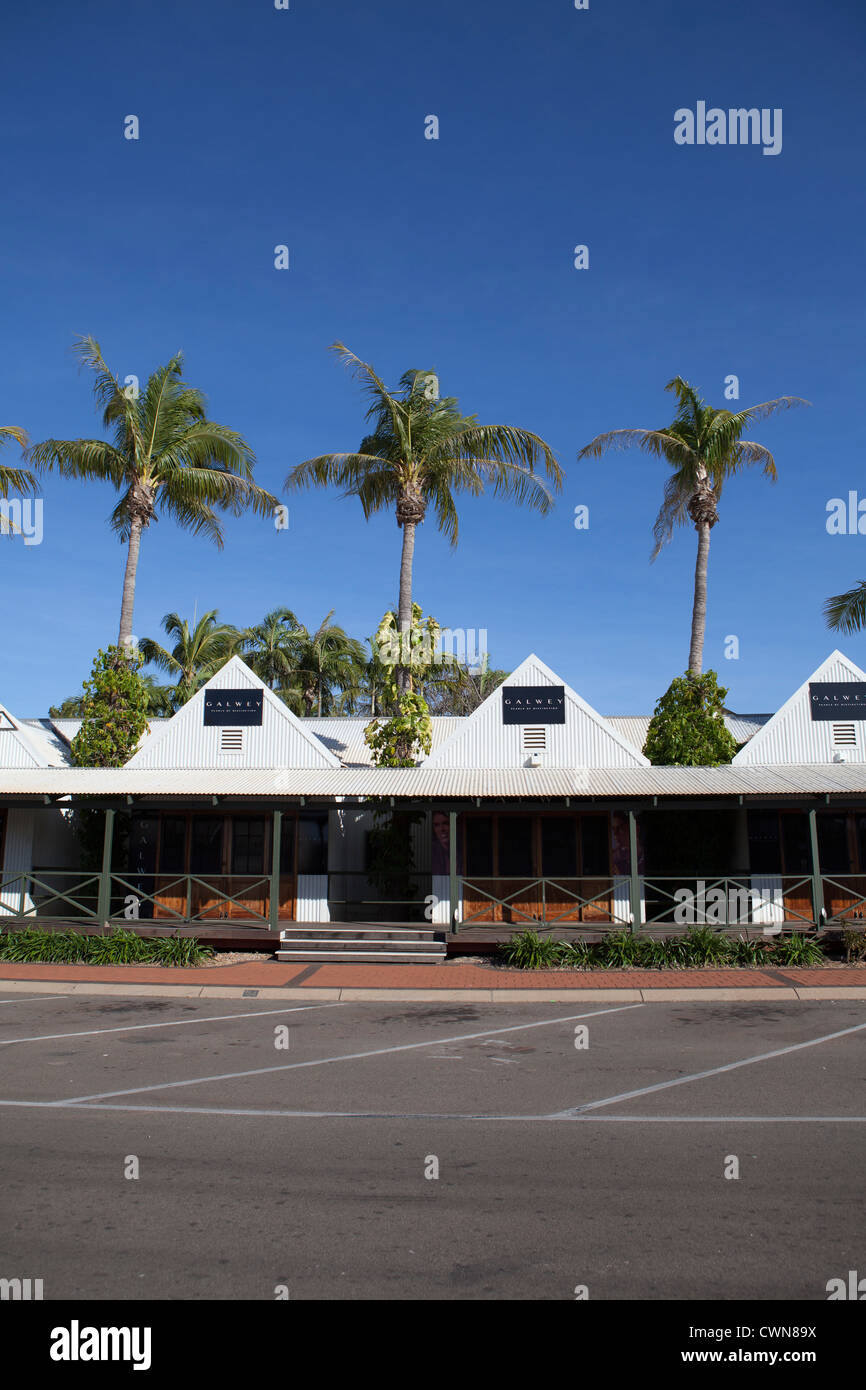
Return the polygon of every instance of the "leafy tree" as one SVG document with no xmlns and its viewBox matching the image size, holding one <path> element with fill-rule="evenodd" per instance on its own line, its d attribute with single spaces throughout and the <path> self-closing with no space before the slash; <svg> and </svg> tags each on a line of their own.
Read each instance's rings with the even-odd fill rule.
<svg viewBox="0 0 866 1390">
<path fill-rule="evenodd" d="M 262 622 L 243 631 L 240 636 L 238 650 L 252 670 L 273 690 L 281 684 L 288 682 L 297 665 L 298 651 L 296 639 L 303 631 L 302 626 L 293 612 L 286 607 L 278 607 L 267 614 Z"/>
<path fill-rule="evenodd" d="M 100 650 L 94 662 L 91 678 L 83 685 L 82 724 L 71 745 L 73 763 L 83 767 L 122 767 L 134 753 L 147 726 L 148 708 L 147 690 L 139 672 L 142 657 L 132 649 L 110 646 L 105 650 Z"/>
<path fill-rule="evenodd" d="M 707 610 L 707 577 L 711 528 L 719 521 L 718 506 L 725 481 L 746 467 L 761 464 L 764 476 L 775 482 L 777 474 L 773 455 L 762 445 L 741 438 L 746 426 L 781 410 L 807 402 L 797 397 L 780 397 L 736 413 L 708 406 L 687 382 L 677 375 L 664 388 L 676 395 L 678 406 L 674 422 L 661 429 L 620 429 L 600 434 L 579 452 L 578 459 L 600 457 L 610 449 L 624 449 L 634 446 L 655 457 L 664 458 L 674 470 L 664 487 L 664 499 L 653 527 L 655 542 L 652 561 L 670 540 L 676 526 L 693 523 L 698 536 L 688 669 L 696 675 L 701 674 Z"/>
<path fill-rule="evenodd" d="M 397 524 L 403 530 L 397 615 L 401 632 L 411 626 L 413 565 L 416 529 L 432 506 L 438 527 L 455 546 L 458 538 L 458 515 L 454 494 L 478 495 L 491 483 L 494 492 L 546 513 L 553 503 L 551 488 L 535 471 L 540 466 L 555 489 L 560 487 L 563 475 L 549 446 L 534 433 L 506 425 L 479 425 L 475 416 L 462 416 L 456 398 L 439 398 L 436 373 L 410 370 L 401 376 L 398 391 L 389 391 L 372 367 L 338 342 L 331 346 L 362 383 L 370 404 L 365 416 L 371 427 L 356 452 L 324 454 L 297 465 L 287 477 L 285 487 L 336 486 L 359 498 L 366 518 L 386 507 L 394 507 Z M 400 673 L 400 688 L 410 688 L 408 675 Z"/>
<path fill-rule="evenodd" d="M 466 665 L 456 662 L 445 665 L 441 668 L 441 676 L 437 679 L 430 678 L 425 682 L 423 692 L 432 714 L 439 716 L 468 716 L 509 676 L 509 672 L 489 667 L 486 657 L 481 671 L 472 671 Z"/>
<path fill-rule="evenodd" d="M 410 628 L 399 630 L 397 614 L 390 612 L 386 613 L 371 643 L 373 651 L 372 665 L 382 689 L 383 703 L 391 716 L 383 722 L 373 722 L 364 729 L 365 741 L 372 751 L 373 761 L 379 766 L 397 767 L 414 766 L 419 752 L 430 753 L 432 730 L 429 708 L 423 695 L 413 685 L 423 686 L 434 664 L 436 639 L 441 629 L 432 616 L 424 620 L 420 605 L 412 604 Z M 400 682 L 408 680 L 408 689 Z"/>
<path fill-rule="evenodd" d="M 170 652 L 152 639 L 145 638 L 140 641 L 139 648 L 145 662 L 173 676 L 176 682 L 168 693 L 173 709 L 181 708 L 233 653 L 242 635 L 234 627 L 219 623 L 217 610 L 209 610 L 191 630 L 187 619 L 182 620 L 177 613 L 166 614 L 162 621 L 162 627 L 168 636 L 177 638 Z"/>
<path fill-rule="evenodd" d="M 142 674 L 141 679 L 144 685 L 147 697 L 147 714 L 152 717 L 164 717 L 173 713 L 172 692 L 170 688 L 158 684 L 151 674 Z M 82 715 L 85 702 L 83 694 L 65 699 L 59 706 L 52 705 L 49 709 L 49 718 L 78 718 Z"/>
<path fill-rule="evenodd" d="M 738 747 L 724 722 L 724 700 L 728 692 L 719 686 L 716 673 L 711 670 L 699 675 L 687 670 L 684 676 L 675 678 L 667 691 L 658 701 L 649 725 L 643 752 L 652 764 L 671 766 L 715 766 L 730 763 Z"/>
<path fill-rule="evenodd" d="M 63 476 L 110 481 L 121 495 L 110 522 L 127 550 L 118 643 L 125 647 L 132 639 L 136 577 L 142 532 L 157 518 L 158 508 L 172 516 L 184 529 L 210 537 L 221 549 L 224 539 L 216 511 L 239 515 L 248 507 L 263 515 L 271 514 L 277 500 L 253 482 L 254 454 L 241 434 L 206 418 L 206 397 L 182 379 L 183 356 L 179 353 L 153 372 L 142 393 L 123 387 L 105 364 L 98 341 L 85 335 L 73 347 L 78 357 L 95 373 L 94 396 L 102 412 L 103 427 L 112 432 L 112 440 L 47 440 L 30 448 L 29 459 L 39 467 L 57 468 Z"/>
<path fill-rule="evenodd" d="M 294 712 L 321 716 L 330 713 L 336 698 L 336 691 L 352 691 L 357 689 L 365 663 L 365 652 L 362 644 L 349 636 L 341 626 L 329 623 L 334 611 L 330 610 L 313 635 L 303 626 L 292 637 L 293 669 L 288 680 L 283 682 L 278 691 Z"/>
</svg>

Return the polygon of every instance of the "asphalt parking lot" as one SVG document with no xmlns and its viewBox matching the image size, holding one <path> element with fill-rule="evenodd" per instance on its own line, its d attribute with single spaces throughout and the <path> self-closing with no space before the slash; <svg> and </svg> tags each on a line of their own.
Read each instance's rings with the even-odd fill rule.
<svg viewBox="0 0 866 1390">
<path fill-rule="evenodd" d="M 45 1299 L 573 1299 L 583 1287 L 591 1299 L 826 1299 L 826 1281 L 866 1267 L 866 1218 L 862 1198 L 866 1129 L 866 1006 L 859 1002 L 594 1004 L 358 1003 L 9 995 L 0 992 L 0 1153 L 2 1157 L 1 1277 L 42 1278 Z"/>
</svg>

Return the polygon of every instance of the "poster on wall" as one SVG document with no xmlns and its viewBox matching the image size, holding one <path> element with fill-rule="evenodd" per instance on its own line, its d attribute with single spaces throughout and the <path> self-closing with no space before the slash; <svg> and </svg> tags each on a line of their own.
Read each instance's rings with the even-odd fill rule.
<svg viewBox="0 0 866 1390">
<path fill-rule="evenodd" d="M 218 690 L 205 690 L 203 722 L 205 726 L 261 726 L 263 714 L 263 690 L 226 689 Z"/>
<path fill-rule="evenodd" d="M 503 725 L 525 724 L 565 724 L 564 686 L 552 686 L 530 687 L 502 686 L 502 707 Z"/>
<path fill-rule="evenodd" d="M 812 721 L 818 721 L 845 718 L 857 720 L 866 720 L 866 683 L 850 682 L 831 683 L 827 682 L 810 682 L 809 687 L 810 712 Z"/>
</svg>

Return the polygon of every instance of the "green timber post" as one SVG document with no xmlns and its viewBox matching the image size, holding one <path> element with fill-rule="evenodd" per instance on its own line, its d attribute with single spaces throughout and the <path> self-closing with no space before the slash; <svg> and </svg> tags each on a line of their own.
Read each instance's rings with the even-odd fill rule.
<svg viewBox="0 0 866 1390">
<path fill-rule="evenodd" d="M 270 879 L 269 910 L 269 925 L 272 932 L 278 932 L 281 849 L 282 829 L 282 810 L 274 809 L 273 814 L 272 837 L 272 863 Z"/>
<path fill-rule="evenodd" d="M 107 923 L 110 914 L 111 898 L 111 869 L 113 838 L 113 832 L 115 812 L 113 808 L 107 808 L 105 812 L 103 853 L 102 866 L 99 881 L 97 908 L 97 917 L 100 924 Z"/>
<path fill-rule="evenodd" d="M 631 929 L 633 933 L 641 924 L 641 893 L 638 866 L 637 825 L 636 815 L 633 809 L 629 809 L 628 815 L 629 819 L 630 877 L 630 907 L 632 918 Z"/>
<path fill-rule="evenodd" d="M 457 871 L 457 813 L 453 810 L 449 810 L 449 865 L 450 887 L 450 915 L 449 920 L 450 930 L 456 935 L 459 931 L 459 923 L 457 919 L 459 908 L 459 895 Z"/>
<path fill-rule="evenodd" d="M 809 824 L 812 884 L 813 914 L 816 928 L 820 929 L 822 923 L 823 895 L 820 866 L 816 813 L 812 807 L 809 811 Z"/>
</svg>

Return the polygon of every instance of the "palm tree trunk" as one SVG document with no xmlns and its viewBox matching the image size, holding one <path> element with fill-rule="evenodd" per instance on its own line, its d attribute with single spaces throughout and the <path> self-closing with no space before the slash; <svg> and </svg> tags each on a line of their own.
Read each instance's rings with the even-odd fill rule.
<svg viewBox="0 0 866 1390">
<path fill-rule="evenodd" d="M 141 534 L 143 527 L 141 520 L 134 518 L 131 521 L 122 597 L 122 605 L 118 641 L 118 645 L 122 648 L 131 641 L 132 635 L 136 577 L 139 557 Z"/>
<path fill-rule="evenodd" d="M 408 632 L 411 627 L 412 611 L 412 584 L 416 526 L 415 522 L 405 521 L 402 527 L 403 532 L 398 605 L 398 628 L 400 633 Z M 411 670 L 401 666 L 398 673 L 398 685 L 401 690 L 409 690 L 411 683 Z"/>
<path fill-rule="evenodd" d="M 693 607 L 688 671 L 695 675 L 701 675 L 707 611 L 707 578 L 711 528 L 708 522 L 703 522 L 696 527 L 698 534 L 698 547 L 695 571 Z"/>
</svg>

